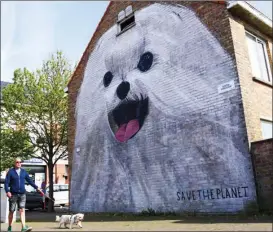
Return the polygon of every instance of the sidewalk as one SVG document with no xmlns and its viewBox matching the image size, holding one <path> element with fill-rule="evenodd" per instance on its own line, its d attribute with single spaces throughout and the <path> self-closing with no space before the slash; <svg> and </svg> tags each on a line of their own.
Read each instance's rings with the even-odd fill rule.
<svg viewBox="0 0 273 232">
<path fill-rule="evenodd" d="M 81 229 L 75 225 L 72 231 L 272 231 L 272 223 L 213 223 L 209 224 L 191 223 L 184 222 L 183 220 L 163 220 L 161 221 L 131 221 L 91 222 L 83 222 L 83 228 Z M 33 222 L 28 224 L 33 227 L 33 231 L 69 231 L 69 229 L 59 229 L 57 223 L 53 222 Z M 20 223 L 16 223 L 13 227 L 13 231 L 20 231 Z M 6 231 L 8 225 L 4 224 L 1 224 L 1 231 Z"/>
<path fill-rule="evenodd" d="M 81 229 L 74 225 L 73 231 L 272 231 L 272 216 L 259 216 L 257 217 L 253 216 L 249 217 L 227 216 L 197 216 L 195 217 L 179 216 L 118 216 L 86 215 L 83 224 L 83 228 Z M 65 213 L 65 210 L 57 210 L 56 213 L 39 212 L 39 211 L 26 212 L 27 224 L 33 228 L 33 231 L 71 231 L 68 229 L 58 229 L 58 222 L 55 222 L 55 216 L 60 215 Z M 18 222 L 13 225 L 13 231 L 20 231 L 20 223 Z M 7 231 L 7 224 L 1 223 L 1 231 Z"/>
</svg>

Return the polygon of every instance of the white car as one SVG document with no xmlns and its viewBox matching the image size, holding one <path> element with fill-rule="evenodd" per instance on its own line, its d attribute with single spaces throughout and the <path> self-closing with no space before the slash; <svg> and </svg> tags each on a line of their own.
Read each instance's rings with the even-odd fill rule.
<svg viewBox="0 0 273 232">
<path fill-rule="evenodd" d="M 0 188 L 4 188 L 5 179 L 3 178 L 1 178 L 0 183 Z"/>
<path fill-rule="evenodd" d="M 55 201 L 54 207 L 55 206 L 63 206 L 68 205 L 69 197 L 69 185 L 67 184 L 53 184 L 53 197 Z M 49 196 L 49 186 L 47 186 L 46 191 L 46 192 Z"/>
</svg>

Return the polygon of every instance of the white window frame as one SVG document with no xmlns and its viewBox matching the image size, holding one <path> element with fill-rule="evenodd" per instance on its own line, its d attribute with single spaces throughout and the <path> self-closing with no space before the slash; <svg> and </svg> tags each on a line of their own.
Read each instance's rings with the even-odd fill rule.
<svg viewBox="0 0 273 232">
<path fill-rule="evenodd" d="M 273 128 L 273 124 L 272 120 L 267 119 L 263 118 L 260 118 L 261 129 L 263 140 L 266 139 L 270 139 L 273 137 L 265 138 L 264 139 L 264 134 L 262 126 L 262 122 L 266 122 L 270 124 L 270 122 Z"/>
<path fill-rule="evenodd" d="M 267 47 L 267 43 L 262 39 L 253 34 L 248 31 L 245 31 L 245 33 L 250 35 L 251 36 L 255 38 L 255 42 L 257 43 L 260 42 L 263 46 L 263 47 L 265 58 L 267 71 L 269 80 L 267 80 L 267 81 L 261 78 L 262 77 L 256 77 L 255 75 L 255 78 L 260 80 L 264 82 L 268 82 L 272 83 L 271 67 L 270 64 L 268 54 Z M 247 47 L 249 50 L 248 46 Z M 252 64 L 251 65 L 252 67 Z"/>
<path fill-rule="evenodd" d="M 135 15 L 134 13 L 136 12 L 132 11 L 129 15 L 125 16 L 126 17 L 122 19 L 117 21 L 118 30 L 116 36 L 118 36 L 130 29 L 136 25 L 135 19 Z M 125 27 L 126 28 L 121 29 L 121 24 L 122 24 L 131 19 L 132 18 L 134 18 L 134 21 Z"/>
</svg>

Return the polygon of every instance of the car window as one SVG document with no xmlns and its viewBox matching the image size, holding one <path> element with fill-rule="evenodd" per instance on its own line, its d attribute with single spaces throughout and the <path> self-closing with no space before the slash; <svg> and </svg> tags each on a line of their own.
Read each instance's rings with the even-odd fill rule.
<svg viewBox="0 0 273 232">
<path fill-rule="evenodd" d="M 53 186 L 53 190 L 54 192 L 65 191 L 69 191 L 69 185 L 67 184 L 60 185 L 58 184 L 54 184 Z M 49 190 L 49 186 L 46 187 L 46 191 L 48 194 Z"/>
<path fill-rule="evenodd" d="M 1 178 L 0 183 L 0 188 L 4 188 L 5 179 Z"/>
<path fill-rule="evenodd" d="M 37 191 L 30 185 L 25 185 L 26 192 L 32 193 Z"/>
<path fill-rule="evenodd" d="M 53 192 L 57 192 L 60 191 L 59 185 L 54 185 L 53 188 Z"/>
<path fill-rule="evenodd" d="M 68 191 L 68 185 L 60 185 L 60 191 Z"/>
</svg>

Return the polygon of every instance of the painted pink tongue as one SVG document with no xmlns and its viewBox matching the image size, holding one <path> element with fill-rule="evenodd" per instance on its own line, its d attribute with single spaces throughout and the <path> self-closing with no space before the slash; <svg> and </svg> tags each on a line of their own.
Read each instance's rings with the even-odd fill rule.
<svg viewBox="0 0 273 232">
<path fill-rule="evenodd" d="M 135 134 L 139 131 L 139 123 L 137 119 L 136 119 L 129 121 L 126 125 L 126 123 L 121 125 L 115 135 L 116 139 L 121 142 L 126 142 L 128 140 Z"/>
</svg>

